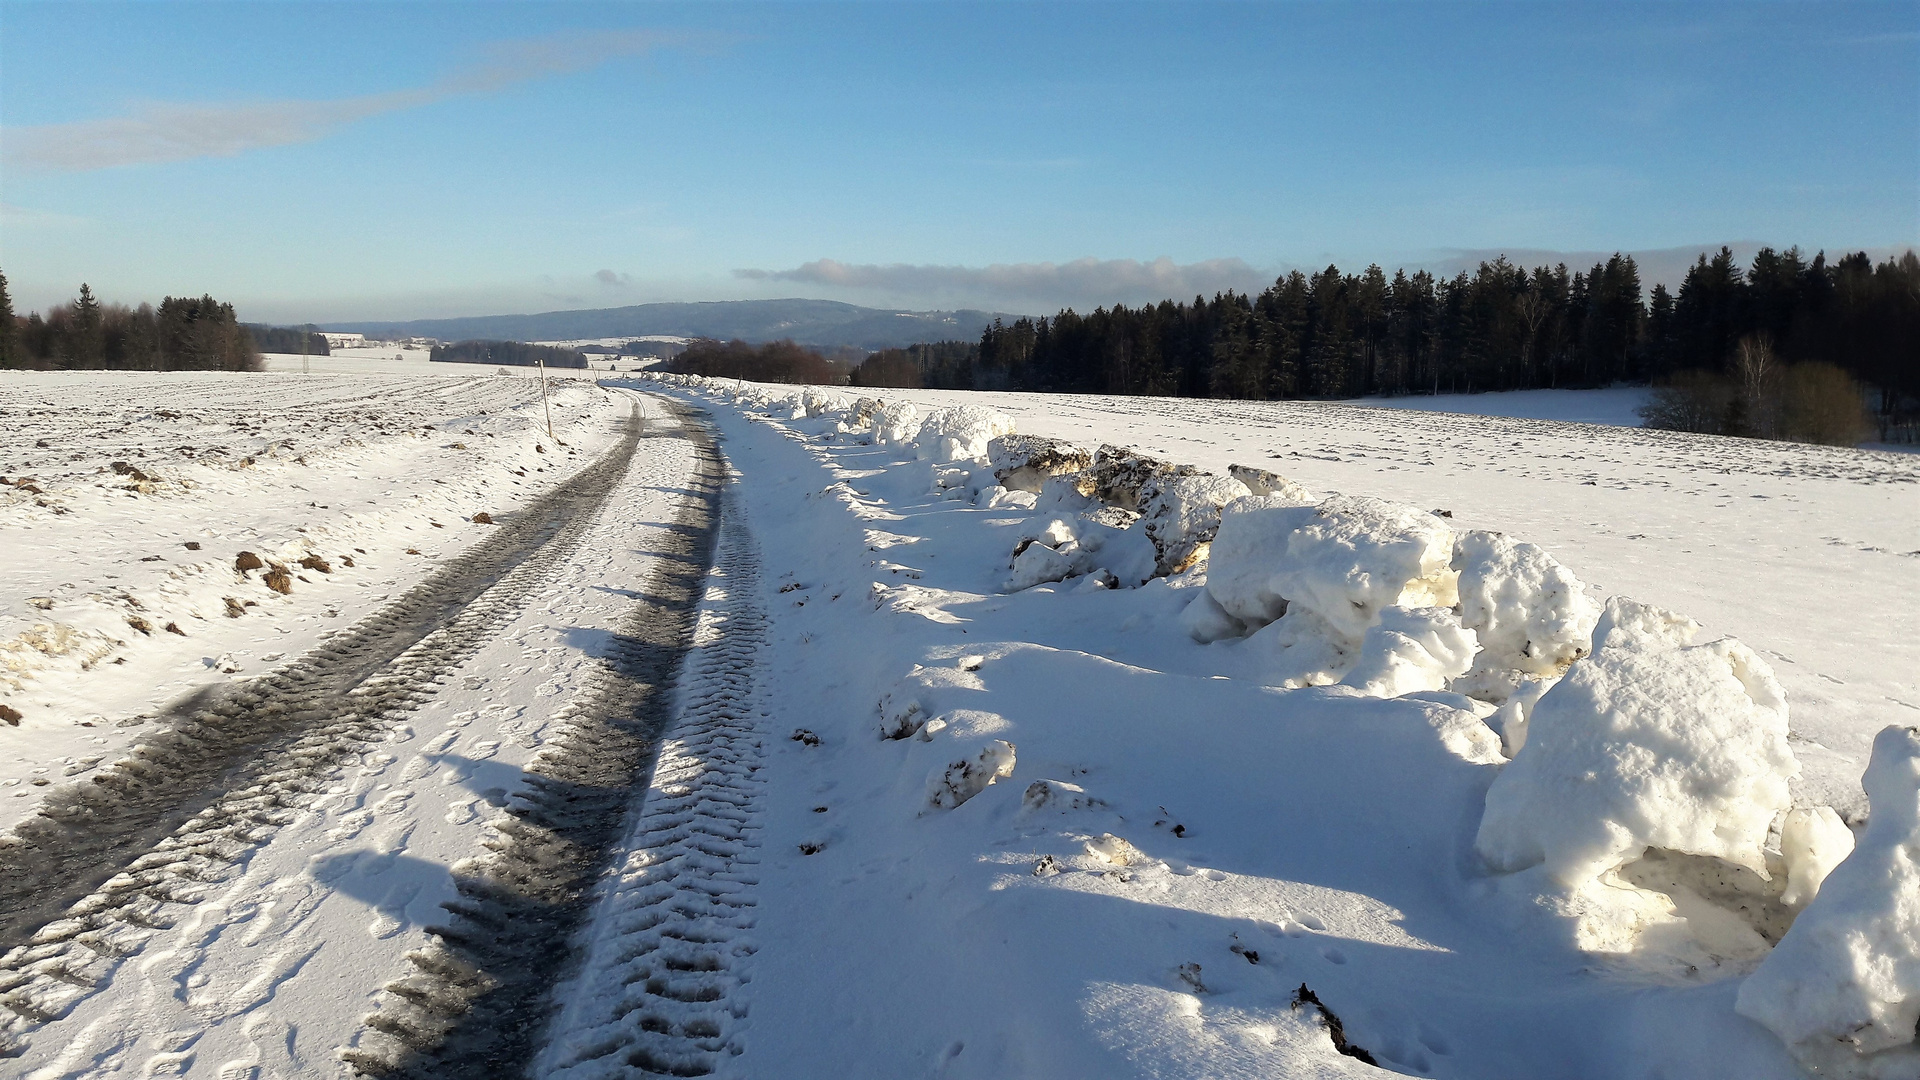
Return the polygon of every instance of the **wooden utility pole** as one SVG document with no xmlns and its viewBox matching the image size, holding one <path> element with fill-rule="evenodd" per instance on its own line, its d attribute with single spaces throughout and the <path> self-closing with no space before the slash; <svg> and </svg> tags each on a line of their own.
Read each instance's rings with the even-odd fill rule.
<svg viewBox="0 0 1920 1080">
<path fill-rule="evenodd" d="M 539 367 L 539 375 L 541 386 L 543 404 L 546 420 L 546 425 L 550 438 L 555 438 L 552 427 L 550 407 L 548 401 L 547 388 L 543 357 L 536 352 L 536 360 Z"/>
</svg>

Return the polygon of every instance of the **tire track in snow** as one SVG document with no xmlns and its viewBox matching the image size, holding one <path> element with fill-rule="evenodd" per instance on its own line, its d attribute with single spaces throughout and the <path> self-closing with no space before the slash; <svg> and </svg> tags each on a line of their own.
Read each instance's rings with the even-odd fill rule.
<svg viewBox="0 0 1920 1080">
<path fill-rule="evenodd" d="M 0 947 L 12 946 L 0 959 L 0 1058 L 19 1055 L 33 1029 L 64 1016 L 109 979 L 118 964 L 210 890 L 242 873 L 247 856 L 328 789 L 337 770 L 433 693 L 437 683 L 506 624 L 587 534 L 596 510 L 626 473 L 642 433 L 637 408 L 617 446 L 512 518 L 496 535 L 411 590 L 396 603 L 280 672 L 195 699 L 175 710 L 176 722 L 111 769 L 48 799 L 43 812 L 0 841 Z"/>
<path fill-rule="evenodd" d="M 459 899 L 448 904 L 449 924 L 428 930 L 436 940 L 408 956 L 412 971 L 388 985 L 359 1039 L 340 1055 L 367 1076 L 490 1080 L 525 1074 L 548 1025 L 554 987 L 576 961 L 579 929 L 593 914 L 598 880 L 633 811 L 634 789 L 670 716 L 673 677 L 708 620 L 694 618 L 715 540 L 722 461 L 711 440 L 682 407 L 673 406 L 700 452 L 681 520 L 669 531 L 660 571 L 615 641 L 597 685 L 566 711 L 556 734 L 528 766 L 523 788 L 510 799 L 506 814 L 490 823 L 489 853 L 454 867 Z M 728 659 L 744 670 L 746 653 Z"/>
<path fill-rule="evenodd" d="M 686 1077 L 720 1074 L 743 1049 L 739 1037 L 748 1013 L 742 988 L 750 979 L 762 801 L 765 713 L 755 689 L 753 661 L 766 642 L 766 617 L 760 603 L 757 549 L 731 502 L 725 509 L 716 563 L 701 608 L 691 656 L 681 680 L 681 704 L 615 865 L 601 891 L 593 924 L 581 944 L 586 954 L 580 973 L 555 995 L 560 1006 L 534 1074 L 550 1080 L 576 1080 L 655 1075 Z"/>
</svg>

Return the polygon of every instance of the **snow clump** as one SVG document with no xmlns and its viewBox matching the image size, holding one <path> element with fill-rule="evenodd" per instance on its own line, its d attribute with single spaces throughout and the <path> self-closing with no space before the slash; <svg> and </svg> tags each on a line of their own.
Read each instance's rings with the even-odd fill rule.
<svg viewBox="0 0 1920 1080">
<path fill-rule="evenodd" d="M 1523 681 L 1545 677 L 1558 678 L 1574 662 L 1587 654 L 1600 609 L 1574 575 L 1539 547 L 1490 531 L 1468 531 L 1456 537 L 1452 567 L 1458 574 L 1457 589 L 1461 624 L 1475 632 L 1482 650 L 1471 674 L 1453 689 L 1497 703 L 1504 701 Z"/>
<path fill-rule="evenodd" d="M 987 460 L 989 444 L 994 438 L 1014 433 L 1014 421 L 1001 412 L 977 406 L 964 405 L 936 410 L 927 416 L 913 440 L 919 458 L 937 463 Z"/>
<path fill-rule="evenodd" d="M 1653 848 L 1720 859 L 1768 877 L 1764 847 L 1773 819 L 1789 807 L 1788 781 L 1799 769 L 1788 743 L 1786 698 L 1765 662 L 1732 637 L 1694 645 L 1699 625 L 1672 613 L 1616 596 L 1598 622 L 1593 655 L 1576 665 L 1534 706 L 1524 744 L 1489 788 L 1475 847 L 1494 868 L 1512 872 L 1539 864 L 1560 885 L 1577 889 Z"/>
<path fill-rule="evenodd" d="M 1146 534 L 1156 548 L 1156 572 L 1164 576 L 1181 572 L 1203 560 L 1218 529 L 1222 507 L 1251 493 L 1240 480 L 1203 474 L 1193 475 L 1155 475 L 1142 484 L 1137 499 Z"/>
<path fill-rule="evenodd" d="M 1048 478 L 1083 470 L 1091 466 L 1092 458 L 1087 451 L 1060 440 L 1027 435 L 1009 434 L 992 439 L 988 445 L 987 458 L 997 480 L 1006 488 L 1040 494 Z"/>
<path fill-rule="evenodd" d="M 1366 630 L 1356 661 L 1341 682 L 1373 697 L 1397 697 L 1416 692 L 1440 690 L 1471 667 L 1476 647 L 1475 631 L 1461 625 L 1461 620 L 1451 609 L 1390 607 L 1380 610 L 1380 621 Z"/>
<path fill-rule="evenodd" d="M 918 434 L 922 423 L 919 408 L 911 402 L 895 400 L 882 401 L 872 417 L 872 440 L 875 445 L 909 446 Z"/>
<path fill-rule="evenodd" d="M 928 776 L 926 787 L 926 803 L 932 809 L 952 809 L 964 803 L 997 781 L 1011 776 L 1015 766 L 1016 757 L 1014 745 L 1003 740 L 991 740 L 971 756 L 957 759 L 942 768 L 936 768 Z"/>
<path fill-rule="evenodd" d="M 1212 546 L 1207 590 L 1225 612 L 1251 625 L 1266 625 L 1296 606 L 1310 610 L 1356 644 L 1385 607 L 1452 607 L 1457 599 L 1452 532 L 1429 513 L 1373 498 L 1336 496 L 1316 506 L 1302 506 L 1280 496 L 1250 496 L 1226 506 Z"/>
<path fill-rule="evenodd" d="M 1092 486 L 1092 494 L 1101 501 L 1130 511 L 1139 511 L 1142 489 L 1153 479 L 1197 475 L 1199 470 L 1191 466 L 1172 464 L 1131 449 L 1102 445 L 1097 449 L 1089 476 Z"/>
<path fill-rule="evenodd" d="M 1831 807 L 1816 806 L 1791 809 L 1782 821 L 1780 847 L 1787 878 L 1780 898 L 1782 903 L 1792 908 L 1803 908 L 1816 897 L 1820 888 L 1833 869 L 1846 859 L 1854 849 L 1855 839 L 1850 829 Z"/>
<path fill-rule="evenodd" d="M 1080 515 L 1043 517 L 1038 528 L 1026 533 L 1014 550 L 1006 591 L 1013 592 L 1076 576 L 1104 571 L 1119 585 L 1135 587 L 1154 577 L 1157 554 L 1136 515 L 1111 507 L 1103 507 Z"/>
<path fill-rule="evenodd" d="M 1278 496 L 1300 504 L 1310 504 L 1320 502 L 1320 497 L 1304 486 L 1282 475 L 1266 470 L 1235 464 L 1229 466 L 1229 475 L 1244 484 L 1253 495 L 1264 496 Z"/>
<path fill-rule="evenodd" d="M 1920 728 L 1893 726 L 1877 735 L 1863 783 L 1872 811 L 1858 847 L 1828 875 L 1817 895 L 1758 969 L 1740 986 L 1735 1010 L 1772 1030 L 1810 1071 L 1818 1075 L 1883 1080 L 1920 1076 L 1920 1047 L 1916 1047 L 1916 1025 L 1920 1023 Z"/>
</svg>

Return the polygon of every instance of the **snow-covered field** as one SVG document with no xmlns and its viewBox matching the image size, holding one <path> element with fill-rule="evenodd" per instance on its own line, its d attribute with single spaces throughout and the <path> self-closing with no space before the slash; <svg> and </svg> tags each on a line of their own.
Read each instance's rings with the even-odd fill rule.
<svg viewBox="0 0 1920 1080">
<path fill-rule="evenodd" d="M 0 766 L 0 828 L 10 828 L 35 805 L 33 787 L 88 774 L 142 734 L 140 718 L 196 688 L 269 670 L 352 624 L 487 534 L 474 514 L 505 515 L 616 440 L 628 401 L 584 382 L 555 383 L 557 446 L 545 433 L 537 382 L 519 378 L 117 372 L 92 376 L 10 373 L 0 385 L 0 538 L 6 554 L 0 588 L 0 701 L 20 714 Z M 267 584 L 276 567 L 285 569 L 284 590 Z M 237 572 L 242 551 L 254 555 L 255 569 Z"/>
<path fill-rule="evenodd" d="M 14 375 L 0 381 L 8 487 L 0 490 L 2 701 L 23 713 L 6 745 L 1 936 L 0 987 L 19 1076 L 407 1076 L 546 1076 L 1167 1077 L 1412 1075 L 1467 1078 L 1920 1076 L 1910 1041 L 1920 1010 L 1920 735 L 1920 559 L 1920 457 L 1663 434 L 1555 420 L 1351 406 L 897 391 L 880 410 L 839 393 L 642 378 L 554 383 L 557 446 L 545 436 L 536 381 L 373 350 L 254 375 Z M 126 820 L 161 756 L 204 738 L 182 696 L 219 687 L 207 725 L 238 715 L 287 727 L 146 834 Z M 424 634 L 335 697 L 313 697 L 342 661 Z M 1211 475 L 1003 437 L 1012 433 L 1125 446 Z M 1621 403 L 1554 399 L 1505 411 L 1602 419 Z M 41 850 L 65 857 L 40 893 L 20 885 Z M 732 473 L 716 497 L 709 430 Z M 637 404 L 653 437 L 622 438 Z"/>
</svg>

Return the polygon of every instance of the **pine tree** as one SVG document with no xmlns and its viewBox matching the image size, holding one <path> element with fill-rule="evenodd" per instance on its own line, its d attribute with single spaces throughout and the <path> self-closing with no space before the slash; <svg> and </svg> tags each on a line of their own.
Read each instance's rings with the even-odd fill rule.
<svg viewBox="0 0 1920 1080">
<path fill-rule="evenodd" d="M 72 326 L 67 352 L 72 366 L 83 368 L 97 367 L 104 363 L 105 342 L 102 309 L 87 283 L 83 282 L 78 296 L 71 306 Z"/>
<path fill-rule="evenodd" d="M 23 358 L 18 355 L 16 344 L 17 336 L 16 320 L 7 281 L 4 273 L 0 271 L 0 369 L 24 366 Z"/>
</svg>

